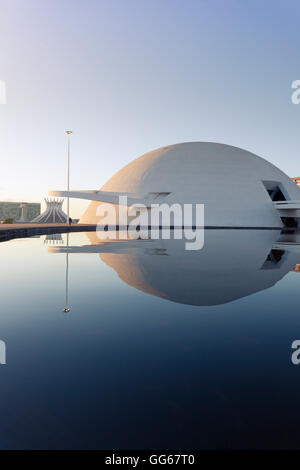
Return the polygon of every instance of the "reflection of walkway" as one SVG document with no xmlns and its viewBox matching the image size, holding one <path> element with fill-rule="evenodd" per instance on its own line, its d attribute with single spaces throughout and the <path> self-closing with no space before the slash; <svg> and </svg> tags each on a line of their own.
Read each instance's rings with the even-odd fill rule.
<svg viewBox="0 0 300 470">
<path fill-rule="evenodd" d="M 82 232 L 95 231 L 96 227 L 95 225 L 77 224 L 72 224 L 70 227 L 66 224 L 34 224 L 28 223 L 26 224 L 0 224 L 0 241 L 6 241 L 12 239 L 29 237 L 37 235 L 41 235 L 57 233 L 76 232 Z"/>
</svg>

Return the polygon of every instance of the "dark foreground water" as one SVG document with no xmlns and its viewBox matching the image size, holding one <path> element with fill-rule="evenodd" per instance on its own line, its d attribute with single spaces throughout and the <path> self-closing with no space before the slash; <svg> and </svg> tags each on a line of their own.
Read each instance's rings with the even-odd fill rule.
<svg viewBox="0 0 300 470">
<path fill-rule="evenodd" d="M 300 338 L 300 273 L 291 271 L 300 260 L 300 249 L 293 237 L 282 237 L 278 231 L 232 231 L 206 230 L 204 248 L 199 251 L 186 251 L 181 240 L 113 242 L 99 245 L 95 234 L 70 234 L 68 251 L 67 236 L 63 235 L 61 240 L 47 240 L 44 236 L 0 243 L 1 274 L 0 291 L 0 338 L 6 344 L 6 365 L 0 365 L 0 449 L 74 449 L 164 449 L 300 448 L 300 367 L 292 363 L 292 342 Z M 69 266 L 69 314 L 64 312 L 67 251 Z"/>
</svg>

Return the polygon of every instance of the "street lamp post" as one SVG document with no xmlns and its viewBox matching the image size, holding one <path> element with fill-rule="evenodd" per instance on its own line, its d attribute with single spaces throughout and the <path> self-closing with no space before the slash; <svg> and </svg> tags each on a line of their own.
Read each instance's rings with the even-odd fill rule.
<svg viewBox="0 0 300 470">
<path fill-rule="evenodd" d="M 68 147 L 67 166 L 67 190 L 69 193 L 70 189 L 70 139 L 72 132 L 73 131 L 67 130 L 66 132 L 68 140 Z M 69 195 L 67 198 L 67 224 L 70 225 L 69 208 Z"/>
<path fill-rule="evenodd" d="M 69 194 L 70 186 L 70 138 L 72 133 L 73 132 L 69 130 L 67 131 L 66 132 L 68 141 L 67 160 L 67 190 Z M 69 288 L 68 284 L 69 278 L 68 280 L 69 275 L 68 271 L 69 269 L 68 256 L 68 252 L 67 250 L 66 257 L 66 293 L 65 306 L 63 310 L 63 312 L 67 313 L 71 311 L 70 310 L 68 303 L 69 302 L 68 295 L 68 288 Z M 69 206 L 69 195 L 67 198 L 67 224 L 70 225 Z M 69 233 L 67 233 L 67 248 L 69 245 Z"/>
</svg>

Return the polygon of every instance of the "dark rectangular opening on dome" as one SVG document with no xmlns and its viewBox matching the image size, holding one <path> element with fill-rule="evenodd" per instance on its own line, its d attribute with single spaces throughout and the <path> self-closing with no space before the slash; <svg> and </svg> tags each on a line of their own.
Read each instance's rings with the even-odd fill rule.
<svg viewBox="0 0 300 470">
<path fill-rule="evenodd" d="M 285 227 L 292 228 L 297 228 L 298 226 L 298 220 L 296 218 L 292 217 L 281 217 L 282 222 L 284 223 Z"/>
<path fill-rule="evenodd" d="M 280 182 L 270 181 L 262 181 L 263 184 L 272 201 L 286 201 L 288 196 L 284 188 Z"/>
</svg>

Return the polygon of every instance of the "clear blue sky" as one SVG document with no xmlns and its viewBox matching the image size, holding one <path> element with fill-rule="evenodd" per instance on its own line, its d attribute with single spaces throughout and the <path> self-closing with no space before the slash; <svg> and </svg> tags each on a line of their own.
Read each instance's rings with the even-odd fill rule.
<svg viewBox="0 0 300 470">
<path fill-rule="evenodd" d="M 164 145 L 186 141 L 215 141 L 239 146 L 265 157 L 292 176 L 300 176 L 300 106 L 291 104 L 291 82 L 300 78 L 299 46 L 300 42 L 300 5 L 298 1 L 258 0 L 0 0 L 0 79 L 5 80 L 7 89 L 7 105 L 0 105 L 0 152 L 1 158 L 0 199 L 41 201 L 49 189 L 63 189 L 66 185 L 66 148 L 65 129 L 73 129 L 72 145 L 71 188 L 76 189 L 97 189 L 122 166 L 143 153 Z M 73 201 L 71 215 L 79 217 L 86 203 Z"/>
</svg>

